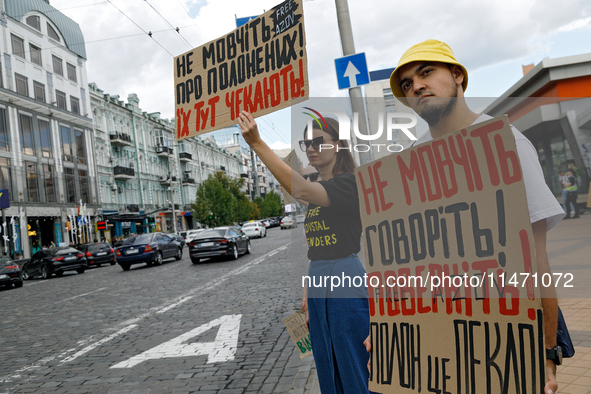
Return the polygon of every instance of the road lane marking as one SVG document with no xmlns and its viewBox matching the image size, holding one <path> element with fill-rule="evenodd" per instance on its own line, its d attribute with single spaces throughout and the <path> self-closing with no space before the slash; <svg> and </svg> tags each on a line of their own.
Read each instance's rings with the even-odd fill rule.
<svg viewBox="0 0 591 394">
<path fill-rule="evenodd" d="M 60 364 L 60 366 L 71 361 L 105 343 L 133 329 L 138 326 L 136 324 L 132 324 L 103 339 L 88 346 L 82 349 L 76 353 L 64 359 Z"/>
<path fill-rule="evenodd" d="M 75 299 L 81 297 L 91 294 L 107 289 L 107 287 L 103 288 L 101 288 L 93 291 L 75 296 L 65 299 L 54 304 L 58 304 Z"/>
<path fill-rule="evenodd" d="M 41 283 L 47 282 L 48 281 L 47 279 L 45 280 L 40 281 L 33 283 L 27 283 L 26 286 L 27 287 L 33 286 Z"/>
<path fill-rule="evenodd" d="M 173 308 L 178 306 L 191 299 L 199 292 L 208 291 L 220 285 L 232 276 L 239 275 L 245 272 L 249 269 L 259 264 L 266 259 L 273 256 L 279 252 L 285 250 L 292 241 L 268 253 L 241 267 L 221 276 L 218 280 L 211 284 L 195 288 L 180 296 L 172 300 L 173 304 L 166 303 L 166 306 L 153 307 L 146 312 L 116 325 L 114 327 L 105 329 L 102 334 L 105 334 L 114 331 L 118 332 L 98 341 L 99 334 L 95 335 L 78 342 L 76 347 L 64 351 L 56 355 L 49 356 L 9 374 L 0 376 L 0 382 L 11 382 L 17 379 L 21 378 L 21 373 L 38 369 L 52 361 L 62 359 L 59 365 L 63 365 L 66 361 L 70 362 L 83 355 L 97 346 L 92 346 L 92 342 L 103 344 L 116 337 L 116 334 L 127 329 L 126 332 L 136 327 L 138 322 L 153 315 L 163 313 Z M 72 353 L 76 353 L 70 356 L 68 355 Z"/>
<path fill-rule="evenodd" d="M 110 369 L 125 368 L 131 368 L 139 364 L 144 361 L 155 359 L 183 357 L 192 357 L 202 355 L 207 355 L 208 359 L 207 363 L 219 363 L 234 360 L 237 347 L 240 326 L 241 314 L 235 315 L 226 315 L 211 321 L 142 353 L 110 367 Z M 183 343 L 209 330 L 216 326 L 220 326 L 213 342 L 203 342 Z"/>
</svg>

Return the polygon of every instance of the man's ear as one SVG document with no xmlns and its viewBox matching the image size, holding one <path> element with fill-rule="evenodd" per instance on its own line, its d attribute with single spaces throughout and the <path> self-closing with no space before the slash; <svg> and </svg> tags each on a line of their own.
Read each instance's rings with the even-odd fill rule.
<svg viewBox="0 0 591 394">
<path fill-rule="evenodd" d="M 451 65 L 450 68 L 451 73 L 453 78 L 454 78 L 455 82 L 458 86 L 462 86 L 462 84 L 465 78 L 463 71 L 460 66 L 455 65 Z"/>
</svg>

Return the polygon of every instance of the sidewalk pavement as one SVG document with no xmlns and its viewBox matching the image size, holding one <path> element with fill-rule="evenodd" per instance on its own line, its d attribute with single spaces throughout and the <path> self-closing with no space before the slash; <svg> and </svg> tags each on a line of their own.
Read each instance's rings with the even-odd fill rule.
<svg viewBox="0 0 591 394">
<path fill-rule="evenodd" d="M 574 294 L 565 292 L 564 289 L 558 288 L 559 304 L 563 312 L 576 352 L 575 357 L 568 359 L 564 359 L 563 365 L 558 368 L 557 380 L 559 384 L 559 393 L 580 394 L 591 394 L 591 298 L 590 294 L 591 280 L 591 214 L 587 212 L 578 219 L 563 220 L 547 234 L 547 249 L 550 265 L 553 272 L 573 272 L 578 286 L 588 286 L 584 293 Z"/>
<path fill-rule="evenodd" d="M 562 366 L 558 367 L 557 380 L 559 384 L 558 393 L 579 394 L 591 394 L 591 289 L 574 299 L 573 293 L 568 293 L 558 288 L 559 303 L 566 321 L 576 352 L 573 358 L 565 359 Z M 578 219 L 563 220 L 547 234 L 547 251 L 552 272 L 571 273 L 575 275 L 575 286 L 587 286 L 591 288 L 591 213 L 587 212 Z M 316 372 L 311 356 L 301 361 L 298 374 L 302 378 L 307 377 L 304 394 L 320 394 Z M 296 350 L 289 362 L 294 364 L 299 362 Z M 302 383 L 293 388 L 289 393 L 300 393 Z"/>
</svg>

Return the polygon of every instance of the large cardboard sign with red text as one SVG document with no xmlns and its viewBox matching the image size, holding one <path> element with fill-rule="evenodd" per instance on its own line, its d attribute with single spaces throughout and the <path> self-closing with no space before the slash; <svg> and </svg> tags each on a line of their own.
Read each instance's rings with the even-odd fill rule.
<svg viewBox="0 0 591 394">
<path fill-rule="evenodd" d="M 426 392 L 463 394 L 542 393 L 545 382 L 545 351 L 539 287 L 543 279 L 537 275 L 534 245 L 522 175 L 514 137 L 506 117 L 498 117 L 363 166 L 356 170 L 364 237 L 371 321 L 370 332 L 373 350 L 371 358 L 370 390 L 381 393 L 413 393 Z"/>
<path fill-rule="evenodd" d="M 308 97 L 307 60 L 305 46 L 304 20 L 302 0 L 287 0 L 277 6 L 226 35 L 176 57 L 174 61 L 176 126 L 175 141 L 236 124 L 239 113 L 245 110 L 258 117 L 289 106 Z"/>
</svg>

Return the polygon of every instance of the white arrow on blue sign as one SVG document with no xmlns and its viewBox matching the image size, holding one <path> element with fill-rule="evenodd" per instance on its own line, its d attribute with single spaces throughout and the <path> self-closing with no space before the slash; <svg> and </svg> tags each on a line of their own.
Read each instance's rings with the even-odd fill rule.
<svg viewBox="0 0 591 394">
<path fill-rule="evenodd" d="M 365 53 L 360 53 L 336 59 L 335 60 L 335 65 L 339 89 L 346 89 L 370 83 L 368 66 L 366 60 Z"/>
</svg>

